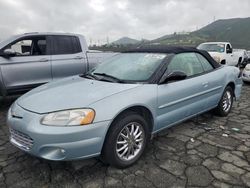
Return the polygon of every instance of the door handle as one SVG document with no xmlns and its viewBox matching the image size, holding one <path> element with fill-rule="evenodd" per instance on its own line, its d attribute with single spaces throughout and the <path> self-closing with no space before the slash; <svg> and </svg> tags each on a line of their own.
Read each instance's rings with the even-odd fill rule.
<svg viewBox="0 0 250 188">
<path fill-rule="evenodd" d="M 83 57 L 81 56 L 78 56 L 74 57 L 74 59 L 83 59 Z"/>
<path fill-rule="evenodd" d="M 49 60 L 45 58 L 43 58 L 38 61 L 40 62 L 48 62 Z"/>
</svg>

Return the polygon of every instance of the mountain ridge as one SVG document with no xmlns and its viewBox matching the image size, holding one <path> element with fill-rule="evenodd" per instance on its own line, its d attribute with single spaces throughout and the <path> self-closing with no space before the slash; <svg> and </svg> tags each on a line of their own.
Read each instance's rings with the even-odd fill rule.
<svg viewBox="0 0 250 188">
<path fill-rule="evenodd" d="M 113 42 L 112 43 L 112 44 L 121 45 L 135 44 L 139 42 L 140 41 L 132 38 L 127 37 L 123 37 Z"/>
</svg>

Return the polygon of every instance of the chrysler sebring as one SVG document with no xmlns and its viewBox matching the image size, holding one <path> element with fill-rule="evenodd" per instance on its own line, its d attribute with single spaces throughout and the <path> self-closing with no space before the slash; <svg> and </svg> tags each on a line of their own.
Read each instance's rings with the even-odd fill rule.
<svg viewBox="0 0 250 188">
<path fill-rule="evenodd" d="M 17 147 L 35 156 L 50 160 L 73 160 L 99 156 L 104 162 L 117 167 L 123 168 L 133 164 L 140 158 L 151 136 L 160 131 L 197 115 L 213 109 L 219 116 L 227 116 L 231 110 L 234 100 L 239 98 L 242 85 L 242 81 L 238 67 L 223 66 L 214 61 L 207 52 L 192 48 L 176 47 L 158 47 L 154 46 L 136 49 L 119 54 L 107 60 L 86 74 L 67 78 L 41 86 L 25 94 L 15 101 L 9 110 L 7 120 L 10 132 L 10 142 Z"/>
</svg>

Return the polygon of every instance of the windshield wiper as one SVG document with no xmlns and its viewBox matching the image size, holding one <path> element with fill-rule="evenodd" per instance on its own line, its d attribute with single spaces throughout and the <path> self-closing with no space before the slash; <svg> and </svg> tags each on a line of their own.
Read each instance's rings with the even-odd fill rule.
<svg viewBox="0 0 250 188">
<path fill-rule="evenodd" d="M 104 76 L 102 77 L 112 78 L 110 79 L 117 81 L 115 82 L 124 83 L 124 81 L 111 75 L 104 73 L 92 73 L 95 75 Z"/>
<path fill-rule="evenodd" d="M 88 78 L 96 80 L 98 80 L 98 76 L 97 78 L 95 75 L 88 73 L 86 73 L 79 76 L 83 77 Z"/>
</svg>

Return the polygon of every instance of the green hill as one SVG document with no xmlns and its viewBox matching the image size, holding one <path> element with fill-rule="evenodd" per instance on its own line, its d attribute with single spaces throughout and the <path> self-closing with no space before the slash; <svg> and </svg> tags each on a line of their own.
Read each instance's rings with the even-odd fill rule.
<svg viewBox="0 0 250 188">
<path fill-rule="evenodd" d="M 101 51 L 102 50 L 108 50 L 121 51 L 128 48 L 133 47 L 144 45 L 155 45 L 159 44 L 166 45 L 175 45 L 196 46 L 200 44 L 200 43 L 207 42 L 215 41 L 219 42 L 230 42 L 233 46 L 233 48 L 241 48 L 245 49 L 250 50 L 250 17 L 246 18 L 242 18 L 224 19 L 218 20 L 196 31 L 190 33 L 182 34 L 175 33 L 169 35 L 165 35 L 161 37 L 150 41 L 146 40 L 140 41 L 126 37 L 124 37 L 110 44 L 116 44 L 116 46 L 112 45 L 105 46 L 101 47 Z M 100 49 L 99 47 L 92 49 Z"/>
<path fill-rule="evenodd" d="M 151 43 L 157 42 L 161 44 L 176 45 L 188 45 L 195 46 L 203 42 L 210 41 L 227 41 L 231 42 L 234 48 L 241 48 L 250 49 L 250 17 L 248 18 L 238 18 L 230 19 L 218 20 L 204 27 L 199 30 L 192 32 L 188 34 L 181 35 L 175 34 L 171 35 L 167 35 L 167 37 L 162 37 L 158 39 L 151 41 Z"/>
<path fill-rule="evenodd" d="M 123 37 L 113 42 L 112 43 L 112 44 L 121 45 L 135 44 L 139 42 L 138 40 L 127 37 Z"/>
</svg>

